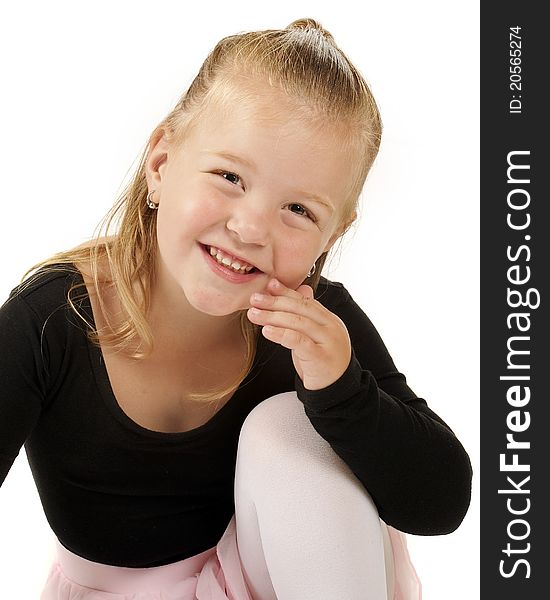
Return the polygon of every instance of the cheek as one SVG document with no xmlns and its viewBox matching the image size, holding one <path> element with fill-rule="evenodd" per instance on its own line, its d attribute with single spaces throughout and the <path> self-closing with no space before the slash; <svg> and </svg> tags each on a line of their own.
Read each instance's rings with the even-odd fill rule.
<svg viewBox="0 0 550 600">
<path fill-rule="evenodd" d="M 157 216 L 156 230 L 157 236 L 157 242 L 161 250 L 165 252 L 174 247 L 174 244 L 180 245 L 179 244 L 178 236 L 179 238 L 178 228 L 176 227 L 177 221 L 168 209 L 163 211 L 159 209 Z"/>
<path fill-rule="evenodd" d="M 274 275 L 279 278 L 284 285 L 292 289 L 296 289 L 303 281 L 318 255 L 315 252 L 318 245 L 318 240 L 303 236 L 303 231 L 301 236 L 294 238 L 287 236 L 283 239 L 278 247 L 276 259 L 276 272 Z"/>
<path fill-rule="evenodd" d="M 220 195 L 215 193 L 212 194 L 204 193 L 199 194 L 189 202 L 189 206 L 186 209 L 191 217 L 205 223 L 214 223 L 226 218 L 225 210 L 224 210 L 227 205 L 227 199 L 222 199 Z"/>
<path fill-rule="evenodd" d="M 223 199 L 219 193 L 209 191 L 200 189 L 188 189 L 185 194 L 180 194 L 176 197 L 172 195 L 167 203 L 163 216 L 169 228 L 178 227 L 187 230 L 192 229 L 214 223 L 223 217 L 223 208 L 227 201 Z"/>
<path fill-rule="evenodd" d="M 280 242 L 281 254 L 291 258 L 291 263 L 298 266 L 309 264 L 308 269 L 318 255 L 317 252 L 321 245 L 320 235 L 315 230 L 305 231 L 296 229 L 292 230 L 286 228 L 280 238 Z"/>
<path fill-rule="evenodd" d="M 190 217 L 200 217 L 206 219 L 210 219 L 223 216 L 225 207 L 227 207 L 228 199 L 218 190 L 214 186 L 197 184 L 196 186 L 190 186 L 182 199 L 182 211 Z"/>
</svg>

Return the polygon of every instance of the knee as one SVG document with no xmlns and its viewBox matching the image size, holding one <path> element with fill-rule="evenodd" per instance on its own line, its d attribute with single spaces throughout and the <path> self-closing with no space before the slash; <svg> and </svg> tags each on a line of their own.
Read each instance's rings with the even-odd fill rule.
<svg viewBox="0 0 550 600">
<path fill-rule="evenodd" d="M 307 425 L 308 419 L 305 413 L 303 405 L 298 398 L 296 392 L 290 391 L 271 396 L 260 403 L 248 414 L 241 428 L 239 440 L 239 446 L 248 446 L 254 448 L 255 454 L 265 449 L 273 450 L 273 446 L 284 445 L 292 436 L 292 432 Z"/>
<path fill-rule="evenodd" d="M 283 466 L 289 463 L 306 462 L 316 461 L 325 464 L 342 462 L 332 449 L 327 441 L 316 431 L 305 413 L 304 405 L 298 398 L 295 391 L 278 394 L 268 398 L 260 403 L 249 413 L 242 426 L 239 439 L 239 451 L 242 460 L 251 460 L 261 463 L 272 463 L 275 456 L 277 464 Z"/>
<path fill-rule="evenodd" d="M 276 423 L 284 422 L 290 416 L 294 418 L 303 412 L 305 417 L 303 403 L 298 399 L 296 391 L 288 391 L 269 397 L 258 404 L 247 416 L 243 424 L 243 429 L 246 427 L 254 427 L 258 425 L 262 427 L 267 423 L 273 422 L 274 418 Z"/>
<path fill-rule="evenodd" d="M 295 392 L 286 392 L 266 399 L 256 406 L 245 419 L 240 432 L 237 456 L 236 478 L 238 490 L 248 489 L 257 502 L 268 491 L 267 496 L 280 498 L 279 493 L 292 493 L 298 489 L 301 497 L 311 497 L 311 502 L 317 502 L 321 496 L 324 503 L 334 507 L 335 512 L 338 506 L 351 506 L 378 519 L 378 512 L 369 494 L 348 466 L 314 428 L 305 412 L 303 403 L 299 400 Z"/>
</svg>

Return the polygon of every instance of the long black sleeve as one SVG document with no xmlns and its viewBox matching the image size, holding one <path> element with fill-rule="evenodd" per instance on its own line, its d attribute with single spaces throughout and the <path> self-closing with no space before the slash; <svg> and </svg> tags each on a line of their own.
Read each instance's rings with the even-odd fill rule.
<svg viewBox="0 0 550 600">
<path fill-rule="evenodd" d="M 468 455 L 448 425 L 428 407 L 424 399 L 418 398 L 407 385 L 405 376 L 398 372 L 381 338 L 369 319 L 342 286 L 341 301 L 331 308 L 345 323 L 349 331 L 353 349 L 351 361 L 345 373 L 333 384 L 321 390 L 312 391 L 305 389 L 298 375 L 295 383 L 298 396 L 304 404 L 306 413 L 316 430 L 346 463 L 368 491 L 377 507 L 381 518 L 388 524 L 402 531 L 419 535 L 447 534 L 455 530 L 463 520 L 470 502 L 472 470 Z"/>
<path fill-rule="evenodd" d="M 44 379 L 43 358 L 41 353 L 40 328 L 37 324 L 34 313 L 21 297 L 13 297 L 0 310 L 1 353 L 0 384 L 0 485 L 4 480 L 22 446 L 38 420 L 44 400 Z"/>
</svg>

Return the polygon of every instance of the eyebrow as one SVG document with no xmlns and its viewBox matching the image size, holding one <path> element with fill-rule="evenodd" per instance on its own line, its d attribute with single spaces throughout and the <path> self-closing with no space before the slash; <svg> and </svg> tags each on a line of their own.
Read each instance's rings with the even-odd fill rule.
<svg viewBox="0 0 550 600">
<path fill-rule="evenodd" d="M 240 163 L 248 167 L 253 171 L 256 171 L 256 167 L 254 163 L 243 157 L 241 157 L 226 151 L 219 151 L 203 150 L 202 154 L 209 154 L 222 157 L 235 162 Z M 311 193 L 299 190 L 293 190 L 293 192 L 299 195 L 304 196 L 321 204 L 333 211 L 336 210 L 332 204 L 327 198 Z"/>
</svg>

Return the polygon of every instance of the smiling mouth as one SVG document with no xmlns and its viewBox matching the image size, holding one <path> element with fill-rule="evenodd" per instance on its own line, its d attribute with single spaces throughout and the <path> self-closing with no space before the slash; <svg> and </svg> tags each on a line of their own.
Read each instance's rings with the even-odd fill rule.
<svg viewBox="0 0 550 600">
<path fill-rule="evenodd" d="M 262 273 L 262 271 L 250 263 L 227 254 L 222 250 L 212 246 L 201 244 L 205 250 L 211 257 L 215 261 L 222 266 L 235 273 L 245 275 L 256 273 Z"/>
</svg>

